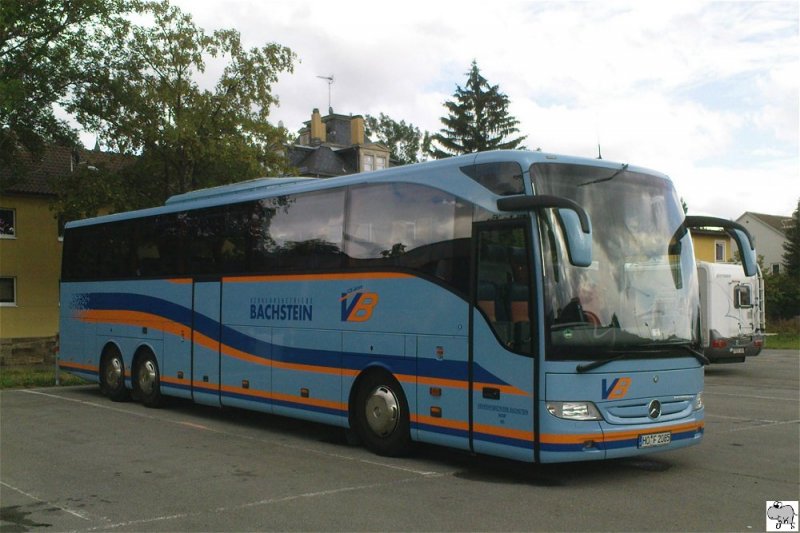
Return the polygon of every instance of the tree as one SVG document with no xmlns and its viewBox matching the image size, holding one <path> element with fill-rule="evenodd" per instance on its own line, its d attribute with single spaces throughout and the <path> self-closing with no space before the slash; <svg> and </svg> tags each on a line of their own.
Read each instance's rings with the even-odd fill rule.
<svg viewBox="0 0 800 533">
<path fill-rule="evenodd" d="M 419 128 L 402 120 L 398 122 L 381 112 L 378 117 L 367 115 L 365 119 L 366 135 L 387 146 L 390 150 L 391 158 L 405 164 L 415 163 L 420 161 L 422 134 Z"/>
<path fill-rule="evenodd" d="M 135 25 L 106 32 L 102 37 L 102 46 L 106 53 L 99 64 L 86 72 L 86 80 L 67 107 L 86 129 L 98 132 L 105 145 L 120 153 L 138 155 L 137 162 L 126 170 L 126 179 L 121 181 L 131 189 L 128 209 L 160 204 L 171 195 L 194 189 L 238 181 L 260 175 L 285 173 L 287 165 L 282 148 L 288 138 L 286 130 L 271 125 L 268 121 L 270 107 L 279 103 L 271 90 L 280 72 L 292 72 L 295 55 L 289 48 L 273 43 L 257 48 L 245 49 L 236 30 L 218 30 L 209 35 L 193 23 L 191 16 L 163 1 L 143 4 L 143 12 L 152 18 L 152 26 Z M 211 58 L 223 59 L 225 66 L 212 89 L 202 88 L 197 80 Z"/>
<path fill-rule="evenodd" d="M 519 149 L 526 136 L 514 136 L 520 131 L 516 126 L 520 123 L 508 113 L 509 98 L 499 90 L 498 85 L 491 85 L 480 73 L 477 63 L 473 60 L 464 89 L 458 85 L 452 99 L 444 104 L 448 111 L 448 116 L 439 118 L 445 127 L 425 141 L 430 156 L 438 159 L 456 155 L 496 149 Z"/>
<path fill-rule="evenodd" d="M 765 288 L 766 311 L 769 319 L 774 320 L 790 319 L 794 317 L 800 316 L 800 200 L 793 214 L 791 224 L 787 227 L 784 245 L 783 264 L 784 268 L 782 272 L 775 274 L 769 271 L 764 274 Z"/>
<path fill-rule="evenodd" d="M 84 73 L 103 54 L 98 35 L 127 24 L 124 14 L 135 7 L 134 0 L 79 0 L 67 2 L 60 0 L 3 0 L 0 4 L 0 163 L 14 171 L 5 175 L 19 177 L 24 169 L 24 162 L 39 156 L 46 144 L 73 145 L 77 143 L 77 134 L 66 121 L 56 116 L 55 105 L 64 105 L 72 90 L 84 80 Z M 0 184 L 0 190 L 11 183 Z"/>
<path fill-rule="evenodd" d="M 786 274 L 796 282 L 800 282 L 800 200 L 798 200 L 798 204 L 792 216 L 792 221 L 786 230 L 786 240 L 783 246 L 784 251 L 783 256 L 783 264 L 786 270 Z"/>
</svg>

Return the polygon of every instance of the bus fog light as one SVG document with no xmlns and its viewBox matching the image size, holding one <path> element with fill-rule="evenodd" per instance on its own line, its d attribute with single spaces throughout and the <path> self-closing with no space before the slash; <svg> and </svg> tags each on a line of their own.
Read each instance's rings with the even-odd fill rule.
<svg viewBox="0 0 800 533">
<path fill-rule="evenodd" d="M 602 418 L 596 406 L 591 402 L 547 402 L 547 409 L 550 414 L 559 418 L 571 420 L 601 420 Z"/>
<path fill-rule="evenodd" d="M 702 409 L 704 406 L 703 391 L 699 392 L 695 398 L 694 402 L 693 407 L 695 411 Z"/>
</svg>

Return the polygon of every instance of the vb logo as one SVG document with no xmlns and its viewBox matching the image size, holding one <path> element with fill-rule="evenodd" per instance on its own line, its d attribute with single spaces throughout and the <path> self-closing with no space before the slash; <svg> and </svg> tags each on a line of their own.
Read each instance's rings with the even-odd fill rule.
<svg viewBox="0 0 800 533">
<path fill-rule="evenodd" d="M 341 321 L 362 322 L 368 321 L 372 316 L 375 307 L 379 300 L 378 294 L 371 292 L 363 292 L 360 290 L 343 293 L 340 299 L 341 305 Z"/>
<path fill-rule="evenodd" d="M 602 398 L 605 400 L 609 399 L 612 400 L 617 400 L 625 397 L 631 384 L 631 377 L 620 377 L 613 380 L 609 386 L 606 379 L 602 379 Z"/>
</svg>

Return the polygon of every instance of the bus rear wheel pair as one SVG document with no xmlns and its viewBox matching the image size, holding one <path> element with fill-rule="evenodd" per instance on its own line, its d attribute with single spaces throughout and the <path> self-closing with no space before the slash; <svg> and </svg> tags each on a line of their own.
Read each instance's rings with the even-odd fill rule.
<svg viewBox="0 0 800 533">
<path fill-rule="evenodd" d="M 143 350 L 134 358 L 133 381 L 133 393 L 146 407 L 157 407 L 161 404 L 160 377 L 159 369 L 155 356 L 148 350 Z M 108 345 L 104 351 L 101 359 L 100 372 L 100 391 L 114 401 L 127 401 L 131 396 L 131 392 L 125 385 L 125 364 L 119 349 L 114 345 Z"/>
</svg>

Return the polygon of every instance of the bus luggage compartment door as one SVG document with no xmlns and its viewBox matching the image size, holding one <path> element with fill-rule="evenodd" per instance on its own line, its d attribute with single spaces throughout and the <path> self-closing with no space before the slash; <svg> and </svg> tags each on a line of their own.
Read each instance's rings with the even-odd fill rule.
<svg viewBox="0 0 800 533">
<path fill-rule="evenodd" d="M 192 388 L 194 401 L 198 403 L 215 406 L 220 406 L 220 343 L 221 321 L 221 283 L 217 281 L 195 281 L 193 293 L 192 340 Z"/>
</svg>

